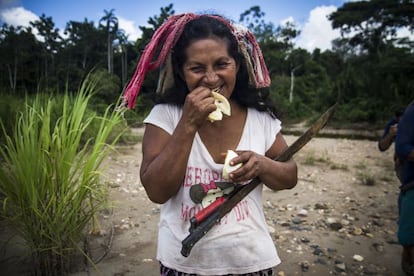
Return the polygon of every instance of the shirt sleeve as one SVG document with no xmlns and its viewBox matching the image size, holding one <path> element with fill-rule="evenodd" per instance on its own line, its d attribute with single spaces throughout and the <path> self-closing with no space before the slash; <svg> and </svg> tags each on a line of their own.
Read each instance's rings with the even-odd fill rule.
<svg viewBox="0 0 414 276">
<path fill-rule="evenodd" d="M 281 122 L 279 119 L 271 117 L 269 114 L 265 114 L 264 118 L 266 127 L 265 130 L 265 135 L 266 151 L 269 150 L 275 141 L 276 140 L 276 136 L 281 130 L 282 129 Z"/>
<path fill-rule="evenodd" d="M 152 124 L 159 127 L 164 130 L 171 135 L 176 127 L 177 124 L 181 116 L 181 109 L 176 106 L 165 104 L 159 104 L 155 105 L 148 115 L 144 120 L 144 124 Z"/>
</svg>

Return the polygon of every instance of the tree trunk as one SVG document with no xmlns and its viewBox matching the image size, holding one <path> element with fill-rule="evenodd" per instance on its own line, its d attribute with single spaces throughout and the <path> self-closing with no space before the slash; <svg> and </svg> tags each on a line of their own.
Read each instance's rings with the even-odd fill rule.
<svg viewBox="0 0 414 276">
<path fill-rule="evenodd" d="M 122 50 L 121 61 L 121 66 L 122 70 L 121 74 L 122 82 L 122 87 L 124 88 L 126 84 L 127 74 L 127 51 L 125 48 L 123 52 Z"/>
<path fill-rule="evenodd" d="M 83 54 L 82 65 L 82 69 L 84 69 L 85 71 L 87 60 L 87 50 L 85 49 Z"/>
<path fill-rule="evenodd" d="M 9 75 L 9 79 L 10 87 L 11 88 L 13 93 L 17 92 L 16 91 L 16 86 L 17 80 L 16 82 L 17 76 L 17 57 L 15 57 L 14 64 L 14 68 L 12 68 L 10 64 L 7 64 L 8 71 Z"/>
<path fill-rule="evenodd" d="M 289 103 L 292 103 L 293 99 L 294 82 L 294 78 L 295 78 L 294 74 L 295 70 L 296 70 L 302 65 L 298 65 L 300 66 L 297 66 L 291 70 L 291 83 L 289 97 Z"/>
<path fill-rule="evenodd" d="M 112 41 L 112 36 L 110 32 L 108 35 L 107 48 L 108 54 L 107 52 L 108 62 L 108 73 L 112 74 L 113 72 L 113 58 Z"/>
<path fill-rule="evenodd" d="M 291 71 L 291 83 L 290 88 L 289 99 L 289 103 L 292 103 L 293 99 L 294 82 L 294 71 L 296 69 L 294 69 L 292 70 Z"/>
</svg>

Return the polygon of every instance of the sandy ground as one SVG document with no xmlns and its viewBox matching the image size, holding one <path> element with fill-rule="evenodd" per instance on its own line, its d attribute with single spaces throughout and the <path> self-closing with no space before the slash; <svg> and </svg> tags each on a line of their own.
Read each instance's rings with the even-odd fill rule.
<svg viewBox="0 0 414 276">
<path fill-rule="evenodd" d="M 396 243 L 398 182 L 393 170 L 392 149 L 384 153 L 378 152 L 376 142 L 365 140 L 315 138 L 294 156 L 299 168 L 299 182 L 293 190 L 274 192 L 264 189 L 264 207 L 270 231 L 283 263 L 277 267 L 277 275 L 404 275 L 400 268 L 401 247 Z M 141 144 L 118 148 L 118 152 L 111 155 L 105 170 L 110 191 L 110 199 L 113 203 L 113 207 L 101 215 L 103 230 L 100 236 L 91 238 L 91 249 L 96 257 L 101 259 L 95 269 L 81 264 L 78 271 L 71 274 L 72 276 L 95 275 L 143 275 L 148 276 L 159 275 L 156 253 L 157 228 L 160 206 L 149 201 L 139 180 L 139 169 L 141 158 Z M 10 265 L 11 258 L 0 260 L 1 269 L 8 275 L 25 275 L 22 270 Z M 287 143 L 292 143 L 298 137 L 286 134 Z M 105 256 L 104 245 L 110 242 L 110 249 Z"/>
</svg>

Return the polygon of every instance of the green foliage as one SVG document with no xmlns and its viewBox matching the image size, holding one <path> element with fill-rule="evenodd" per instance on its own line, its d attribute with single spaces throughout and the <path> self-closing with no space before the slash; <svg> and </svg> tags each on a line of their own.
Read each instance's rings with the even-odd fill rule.
<svg viewBox="0 0 414 276">
<path fill-rule="evenodd" d="M 16 97 L 9 94 L 4 94 L 0 99 L 0 123 L 2 124 L 5 131 L 10 134 L 15 126 L 16 119 L 20 111 L 24 108 L 25 100 L 21 98 Z M 5 135 L 0 135 L 0 144 L 4 144 L 6 142 Z"/>
<path fill-rule="evenodd" d="M 30 28 L 8 26 L 7 24 L 3 24 L 0 33 L 0 81 L 2 88 L 6 87 L 13 93 L 32 91 L 36 89 L 36 70 L 33 61 L 39 57 L 41 50 Z"/>
<path fill-rule="evenodd" d="M 124 114 L 124 118 L 129 126 L 134 127 L 140 127 L 143 125 L 143 121 L 145 117 L 146 114 L 139 115 L 141 114 L 132 110 L 126 110 Z"/>
<path fill-rule="evenodd" d="M 376 104 L 374 100 L 370 100 L 363 98 L 354 98 L 347 103 L 339 105 L 336 112 L 337 120 L 343 123 L 345 122 L 352 123 L 360 123 L 362 122 L 371 123 L 371 124 L 378 121 L 380 116 L 383 112 L 375 107 Z"/>
<path fill-rule="evenodd" d="M 381 53 L 387 43 L 391 39 L 395 39 L 399 28 L 404 27 L 408 27 L 412 32 L 414 24 L 414 5 L 413 1 L 378 0 L 372 0 L 370 1 L 355 1 L 347 2 L 329 17 L 332 22 L 332 26 L 341 30 L 342 33 L 352 35 L 348 40 L 351 46 L 355 47 L 359 46 L 370 53 L 377 54 Z M 406 40 L 400 40 L 400 46 L 411 48 L 410 44 L 405 44 Z"/>
<path fill-rule="evenodd" d="M 87 107 L 98 82 L 97 78 L 89 77 L 74 97 L 66 94 L 61 102 L 53 97 L 36 96 L 33 103 L 27 102 L 16 122 L 13 133 L 9 135 L 2 129 L 7 141 L 0 149 L 0 155 L 4 161 L 0 169 L 0 184 L 1 216 L 26 242 L 29 247 L 35 275 L 61 275 L 69 272 L 72 256 L 78 252 L 85 254 L 80 244 L 87 232 L 88 227 L 93 227 L 93 220 L 96 215 L 106 204 L 106 188 L 100 180 L 100 166 L 119 137 L 119 130 L 115 136 L 113 131 L 122 124 L 122 113 L 118 111 L 113 112 L 109 106 L 102 117 L 89 112 Z M 99 123 L 94 136 L 83 143 L 82 138 L 94 121 Z M 56 106 L 61 107 L 60 115 L 55 121 L 52 114 Z"/>
<path fill-rule="evenodd" d="M 119 77 L 116 75 L 108 73 L 106 69 L 101 68 L 94 71 L 93 75 L 100 79 L 97 89 L 92 100 L 94 104 L 100 104 L 106 107 L 110 103 L 115 103 L 119 101 L 120 95 L 119 91 L 121 90 L 121 83 Z"/>
<path fill-rule="evenodd" d="M 395 109 L 403 107 L 413 100 L 414 82 L 414 62 L 413 41 L 408 37 L 397 40 L 396 33 L 401 26 L 413 31 L 413 1 L 374 0 L 347 2 L 330 16 L 333 27 L 341 30 L 344 36 L 333 43 L 333 51 L 316 49 L 311 53 L 304 49 L 296 48 L 293 42 L 300 32 L 291 22 L 279 27 L 265 20 L 265 12 L 256 4 L 241 14 L 239 22 L 249 28 L 256 36 L 272 79 L 271 97 L 284 112 L 284 121 L 300 121 L 308 118 L 310 114 L 319 114 L 335 102 L 339 102 L 339 109 L 333 120 L 343 123 L 366 122 L 380 126 L 394 113 Z M 51 17 L 44 15 L 30 25 L 37 28 L 42 39 L 38 41 L 32 33 L 32 28 L 14 27 L 3 24 L 0 31 L 0 93 L 22 97 L 39 93 L 61 93 L 56 91 L 76 93 L 82 80 L 91 69 L 103 76 L 104 86 L 90 102 L 98 116 L 104 112 L 107 105 L 117 102 L 128 80 L 132 75 L 142 52 L 154 33 L 174 11 L 173 4 L 160 8 L 160 14 L 149 17 L 147 26 L 140 26 L 143 35 L 136 41 L 129 41 L 124 31 L 120 29 L 113 9 L 105 10 L 98 26 L 87 19 L 81 22 L 69 21 L 65 29 L 65 36 L 61 37 Z M 158 71 L 153 71 L 146 75 L 134 113 L 128 112 L 128 123 L 136 126 L 154 105 Z M 2 115 L 2 119 L 7 129 L 10 125 Z"/>
<path fill-rule="evenodd" d="M 168 17 L 175 14 L 175 12 L 173 8 L 173 4 L 169 4 L 168 6 L 160 8 L 160 14 L 159 16 L 155 15 L 149 18 L 147 22 L 150 27 L 144 26 L 140 26 L 140 30 L 142 31 L 142 35 L 141 38 L 136 41 L 136 45 L 134 45 L 138 48 L 139 52 L 142 52 L 146 46 L 157 29 L 166 21 Z"/>
<path fill-rule="evenodd" d="M 312 110 L 300 100 L 294 100 L 291 104 L 287 99 L 281 98 L 277 103 L 282 113 L 282 118 L 283 122 L 290 123 L 297 123 L 301 121 L 306 115 L 307 113 L 308 117 L 307 118 L 313 114 Z"/>
</svg>

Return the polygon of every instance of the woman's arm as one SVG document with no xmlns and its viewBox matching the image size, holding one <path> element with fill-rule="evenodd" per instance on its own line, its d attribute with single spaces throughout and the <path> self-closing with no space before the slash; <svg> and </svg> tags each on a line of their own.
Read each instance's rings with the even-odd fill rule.
<svg viewBox="0 0 414 276">
<path fill-rule="evenodd" d="M 243 163 L 243 166 L 230 174 L 231 179 L 235 182 L 244 182 L 254 178 L 255 177 L 259 177 L 266 186 L 273 190 L 292 189 L 297 183 L 297 167 L 296 162 L 292 159 L 286 162 L 281 162 L 273 160 L 283 152 L 288 147 L 283 135 L 279 133 L 270 149 L 267 151 L 265 156 L 249 151 L 239 151 L 239 156 L 234 158 L 231 163 L 232 166 L 238 163 Z"/>
<path fill-rule="evenodd" d="M 186 167 L 194 135 L 194 131 L 183 129 L 179 124 L 172 135 L 169 134 L 160 128 L 147 123 L 144 135 L 142 146 L 143 157 L 140 172 L 141 181 L 145 189 L 150 200 L 156 203 L 165 203 L 171 197 L 177 193 L 181 185 L 185 175 Z"/>
<path fill-rule="evenodd" d="M 290 189 L 296 186 L 297 182 L 298 174 L 297 166 L 296 162 L 292 159 L 285 162 L 274 161 L 275 158 L 283 153 L 288 147 L 288 146 L 282 134 L 280 132 L 276 137 L 276 139 L 271 148 L 266 152 L 266 156 L 268 156 L 268 162 L 265 163 L 265 169 L 263 173 L 259 176 L 263 183 L 271 189 L 276 190 Z"/>
<path fill-rule="evenodd" d="M 378 143 L 378 147 L 380 151 L 385 151 L 391 146 L 394 141 L 395 136 L 397 131 L 397 124 L 395 124 L 390 126 L 385 136 L 384 134 L 379 141 Z"/>
<path fill-rule="evenodd" d="M 188 159 L 191 149 L 194 137 L 197 131 L 207 119 L 208 114 L 216 109 L 210 89 L 199 87 L 187 95 L 182 115 L 176 127 L 171 135 L 155 125 L 147 124 L 142 145 L 143 157 L 140 172 L 141 181 L 151 201 L 162 204 L 178 192 L 185 176 Z"/>
</svg>

